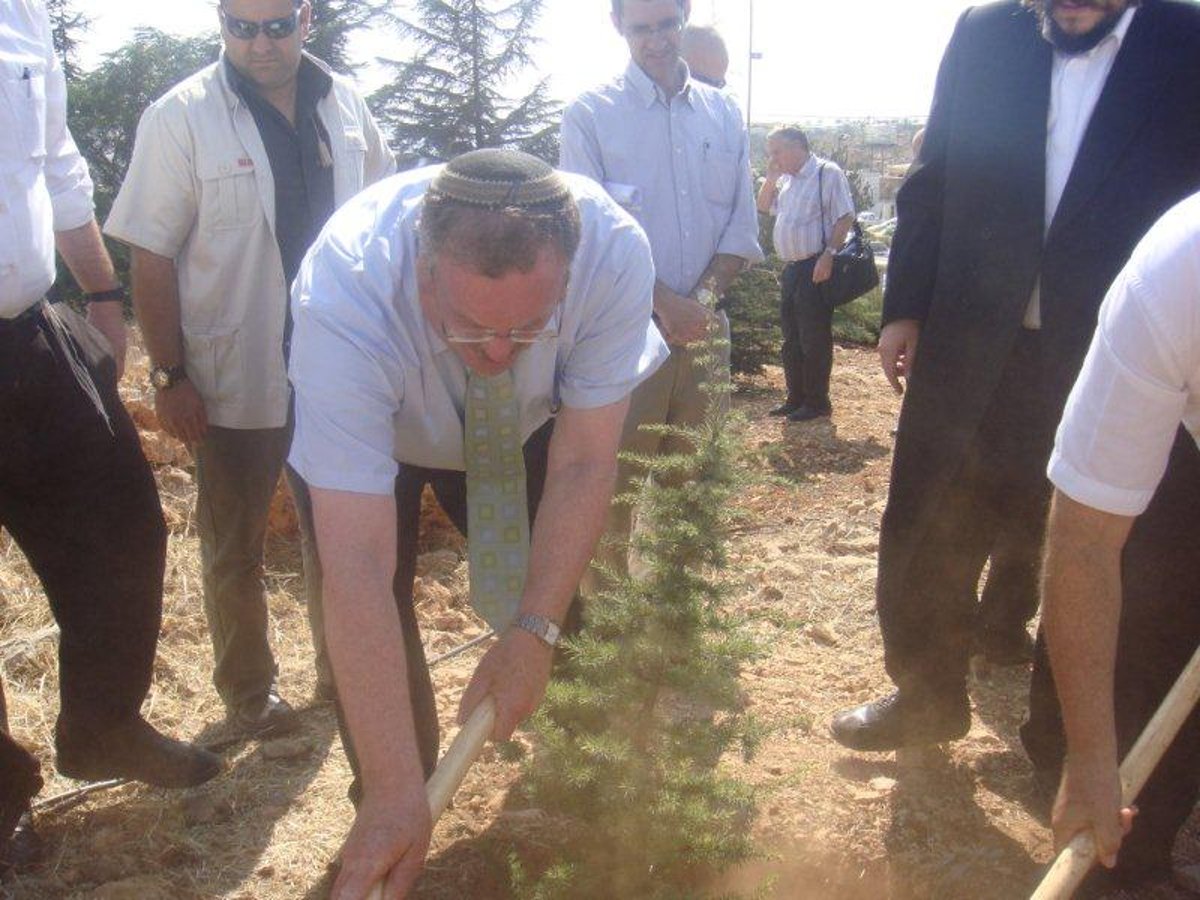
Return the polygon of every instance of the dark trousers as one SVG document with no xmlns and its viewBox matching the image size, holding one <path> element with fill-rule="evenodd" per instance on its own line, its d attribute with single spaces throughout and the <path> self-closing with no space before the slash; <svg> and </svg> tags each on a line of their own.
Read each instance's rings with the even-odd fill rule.
<svg viewBox="0 0 1200 900">
<path fill-rule="evenodd" d="M 60 732 L 65 728 L 74 736 L 96 734 L 138 715 L 150 683 L 161 614 L 161 592 L 167 534 L 152 473 L 143 455 L 136 431 L 117 396 L 114 363 L 97 332 L 65 308 L 59 314 L 71 334 L 66 350 L 44 314 L 0 324 L 0 524 L 11 533 L 40 579 L 59 627 Z M 74 351 L 89 369 L 111 423 L 111 429 L 73 376 L 66 353 Z"/>
<path fill-rule="evenodd" d="M 813 284 L 812 275 L 818 256 L 788 263 L 781 274 L 781 326 L 783 337 L 781 356 L 787 390 L 786 404 L 794 406 L 806 405 L 816 408 L 828 407 L 833 354 L 832 324 L 833 310 L 823 299 L 818 285 Z"/>
<path fill-rule="evenodd" d="M 1168 468 L 1148 509 L 1135 521 L 1122 556 L 1122 608 L 1116 660 L 1114 696 L 1119 753 L 1123 759 L 1200 643 L 1200 453 L 1193 438 L 1181 429 L 1174 445 Z M 1136 800 L 1139 810 L 1131 834 L 1122 844 L 1114 877 L 1118 883 L 1131 884 L 1143 879 L 1168 877 L 1171 869 L 1170 850 L 1176 834 L 1190 814 L 1200 794 L 1200 714 L 1193 712 Z M 1030 717 L 1021 729 L 1022 741 L 1035 767 L 1051 772 L 1060 771 L 1065 751 L 1060 709 L 1044 644 L 1040 637 L 1030 692 Z"/>
<path fill-rule="evenodd" d="M 877 598 L 888 673 L 902 690 L 944 695 L 964 692 L 968 660 L 978 616 L 977 590 L 982 568 L 1003 529 L 1026 531 L 1040 544 L 1050 491 L 1044 472 L 1053 440 L 1056 418 L 1040 387 L 1040 342 L 1037 332 L 1021 331 L 992 400 L 968 446 L 962 466 L 947 487 L 908 565 L 893 561 L 889 543 L 909 523 L 896 521 L 885 512 L 880 548 Z"/>
<path fill-rule="evenodd" d="M 467 534 L 466 477 L 463 471 L 434 469 L 401 464 L 395 483 L 395 497 L 397 509 L 397 563 L 393 592 L 404 638 L 408 681 L 419 752 L 427 778 L 436 767 L 440 736 L 435 697 L 414 607 L 414 585 L 418 552 L 421 499 L 425 485 L 430 486 L 439 504 L 461 533 Z M 524 446 L 529 522 L 534 521 L 544 487 L 553 419 L 530 435 Z M 361 796 L 361 774 L 352 739 L 339 701 L 337 714 L 343 745 L 355 777 L 349 795 L 357 803 Z M 312 537 L 311 503 L 306 498 L 297 504 L 301 514 L 301 528 L 307 530 L 319 557 L 319 545 Z"/>
<path fill-rule="evenodd" d="M 1002 522 L 989 556 L 989 569 L 984 588 L 981 592 L 977 620 L 977 631 L 985 630 L 1003 634 L 1012 634 L 1018 629 L 1024 629 L 1037 611 L 1039 601 L 1042 542 L 1042 531 L 1030 528 L 1023 517 L 1015 516 Z"/>
</svg>

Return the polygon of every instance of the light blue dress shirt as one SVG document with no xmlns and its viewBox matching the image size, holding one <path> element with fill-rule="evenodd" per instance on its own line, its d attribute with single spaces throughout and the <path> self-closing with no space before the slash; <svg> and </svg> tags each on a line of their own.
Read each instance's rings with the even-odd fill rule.
<svg viewBox="0 0 1200 900">
<path fill-rule="evenodd" d="M 726 93 L 689 79 L 681 92 L 669 98 L 632 60 L 622 77 L 578 96 L 566 109 L 562 122 L 560 168 L 592 177 L 636 218 L 649 236 L 658 281 L 680 294 L 691 294 L 715 254 L 729 254 L 753 262 L 764 258 L 758 243 L 758 221 L 750 173 L 748 138 L 739 107 Z"/>
<path fill-rule="evenodd" d="M 335 212 L 304 260 L 292 290 L 294 329 L 289 371 L 295 394 L 295 432 L 288 461 L 311 486 L 371 494 L 391 494 L 399 462 L 431 468 L 464 470 L 463 423 L 467 367 L 427 321 L 419 305 L 416 261 L 418 250 L 417 225 L 425 192 L 438 166 L 390 177 L 361 193 Z M 581 214 L 582 238 L 571 266 L 567 294 L 548 325 L 559 329 L 557 340 L 531 345 L 519 355 L 512 369 L 519 401 L 522 441 L 548 420 L 559 407 L 596 408 L 622 400 L 667 358 L 668 350 L 651 321 L 654 274 L 646 234 L 602 190 L 583 177 L 567 176 Z"/>
</svg>

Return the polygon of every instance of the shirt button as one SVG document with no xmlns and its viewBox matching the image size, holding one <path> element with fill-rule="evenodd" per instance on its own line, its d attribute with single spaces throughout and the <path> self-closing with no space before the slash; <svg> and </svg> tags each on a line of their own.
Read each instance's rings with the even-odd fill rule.
<svg viewBox="0 0 1200 900">
<path fill-rule="evenodd" d="M 230 171 L 230 165 L 226 163 L 221 163 L 218 168 L 219 174 L 223 175 L 227 175 Z"/>
</svg>

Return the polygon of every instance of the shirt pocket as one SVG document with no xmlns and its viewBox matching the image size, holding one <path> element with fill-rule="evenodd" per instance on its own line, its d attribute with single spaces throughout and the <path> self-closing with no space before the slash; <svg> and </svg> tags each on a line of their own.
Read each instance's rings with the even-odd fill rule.
<svg viewBox="0 0 1200 900">
<path fill-rule="evenodd" d="M 28 64 L 12 64 L 5 66 L 1 75 L 4 101 L 11 114 L 11 124 L 0 131 L 0 146 L 4 159 L 20 162 L 46 156 L 46 80 L 44 63 L 32 62 Z"/>
<path fill-rule="evenodd" d="M 253 164 L 247 157 L 224 157 L 197 160 L 197 175 L 201 182 L 201 198 L 199 216 L 201 229 L 224 230 L 248 228 L 256 223 L 262 215 L 262 211 Z"/>
<path fill-rule="evenodd" d="M 367 150 L 367 145 L 362 130 L 355 128 L 348 128 L 344 131 L 343 138 L 346 156 L 346 164 L 345 168 L 346 176 L 349 180 L 349 189 L 346 194 L 346 199 L 361 190 L 365 182 L 365 162 Z"/>
<path fill-rule="evenodd" d="M 737 187 L 738 167 L 738 154 L 709 147 L 704 152 L 702 163 L 702 181 L 705 198 L 712 203 L 728 207 L 733 205 Z"/>
<path fill-rule="evenodd" d="M 196 329 L 185 326 L 183 331 L 186 365 L 188 376 L 204 400 L 217 405 L 235 400 L 240 386 L 245 377 L 242 333 L 239 328 Z"/>
</svg>

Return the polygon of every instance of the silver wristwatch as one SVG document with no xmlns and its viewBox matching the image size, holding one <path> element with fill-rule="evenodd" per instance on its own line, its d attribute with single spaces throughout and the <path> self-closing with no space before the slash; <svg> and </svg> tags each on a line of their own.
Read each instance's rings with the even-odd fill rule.
<svg viewBox="0 0 1200 900">
<path fill-rule="evenodd" d="M 519 616 L 514 623 L 514 627 L 524 630 L 535 636 L 549 647 L 553 648 L 558 642 L 560 635 L 560 627 L 554 622 L 540 615 L 526 613 Z"/>
</svg>

